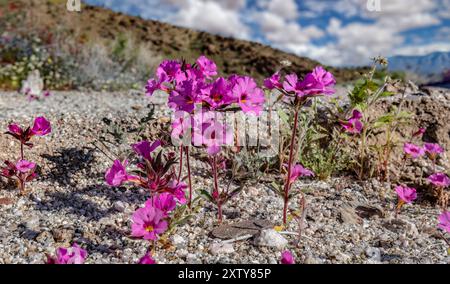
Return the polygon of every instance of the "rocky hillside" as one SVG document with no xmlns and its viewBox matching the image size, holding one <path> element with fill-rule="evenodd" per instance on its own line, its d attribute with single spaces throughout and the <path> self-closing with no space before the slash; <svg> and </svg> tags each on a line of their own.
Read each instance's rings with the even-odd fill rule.
<svg viewBox="0 0 450 284">
<path fill-rule="evenodd" d="M 132 63 L 130 58 L 117 56 L 124 50 L 139 50 L 142 46 L 146 51 L 145 57 L 161 58 L 184 58 L 190 61 L 202 54 L 206 55 L 215 60 L 225 75 L 235 73 L 248 74 L 258 79 L 266 77 L 272 73 L 280 66 L 280 61 L 285 60 L 292 62 L 290 69 L 300 74 L 305 73 L 320 63 L 310 59 L 283 52 L 261 44 L 213 35 L 208 33 L 182 28 L 159 22 L 131 16 L 98 7 L 83 5 L 80 13 L 66 11 L 66 1 L 60 0 L 19 0 L 12 4 L 1 4 L 0 8 L 5 15 L 0 24 L 5 26 L 5 34 L 10 36 L 17 33 L 28 34 L 39 34 L 43 43 L 54 46 L 59 50 L 69 50 L 77 55 L 93 45 L 102 44 L 109 47 L 113 60 L 120 61 L 123 68 L 127 68 Z M 363 69 L 347 69 L 328 67 L 340 82 L 349 81 L 359 77 Z M 70 43 L 76 43 L 76 46 L 64 47 Z M 5 53 L 1 61 L 5 62 Z"/>
</svg>

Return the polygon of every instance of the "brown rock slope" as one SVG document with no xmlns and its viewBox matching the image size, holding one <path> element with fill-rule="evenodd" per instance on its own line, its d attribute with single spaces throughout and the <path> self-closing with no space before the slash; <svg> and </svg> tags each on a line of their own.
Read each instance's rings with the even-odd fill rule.
<svg viewBox="0 0 450 284">
<path fill-rule="evenodd" d="M 190 61 L 202 54 L 209 56 L 215 60 L 224 74 L 241 73 L 249 74 L 259 79 L 266 77 L 272 73 L 278 68 L 281 60 L 288 60 L 292 62 L 291 70 L 300 74 L 304 74 L 320 63 L 316 61 L 281 51 L 258 43 L 224 37 L 174 26 L 156 21 L 148 20 L 119 13 L 103 8 L 86 5 L 83 5 L 81 13 L 69 12 L 65 8 L 66 0 L 18 0 L 15 11 L 23 12 L 25 16 L 23 20 L 10 22 L 6 24 L 12 29 L 31 30 L 39 29 L 48 32 L 53 36 L 72 38 L 81 44 L 115 41 L 119 36 L 126 35 L 132 37 L 136 42 L 147 44 L 157 56 L 165 58 L 185 58 Z M 358 78 L 364 69 L 335 68 L 329 67 L 340 83 Z"/>
</svg>

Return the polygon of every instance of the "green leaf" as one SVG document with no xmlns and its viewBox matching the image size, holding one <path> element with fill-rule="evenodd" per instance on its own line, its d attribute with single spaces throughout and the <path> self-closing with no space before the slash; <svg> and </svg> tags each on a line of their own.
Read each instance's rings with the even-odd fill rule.
<svg viewBox="0 0 450 284">
<path fill-rule="evenodd" d="M 200 190 L 200 196 L 204 197 L 207 200 L 214 203 L 214 200 L 210 194 L 205 190 Z"/>
</svg>

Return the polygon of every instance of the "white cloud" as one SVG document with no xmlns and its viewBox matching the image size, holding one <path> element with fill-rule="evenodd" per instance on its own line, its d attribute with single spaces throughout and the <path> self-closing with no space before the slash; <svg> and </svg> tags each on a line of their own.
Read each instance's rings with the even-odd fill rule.
<svg viewBox="0 0 450 284">
<path fill-rule="evenodd" d="M 318 60 L 331 65 L 362 65 L 370 62 L 370 58 L 379 55 L 389 56 L 400 54 L 420 54 L 440 50 L 447 50 L 448 44 L 449 29 L 441 23 L 446 19 L 450 19 L 450 0 L 379 0 L 381 11 L 368 11 L 367 0 L 257 0 L 253 2 L 244 0 L 91 0 L 106 3 L 109 7 L 129 12 L 137 9 L 143 17 L 160 19 L 166 22 L 223 35 L 244 39 L 257 40 L 279 48 Z M 414 29 L 430 27 L 438 26 L 442 27 L 427 39 L 421 34 L 414 35 L 407 32 Z M 302 18 L 314 23 L 317 21 L 321 25 L 303 24 Z M 331 13 L 335 18 L 329 19 L 323 17 Z M 321 39 L 321 45 L 317 45 L 317 39 Z"/>
<path fill-rule="evenodd" d="M 267 4 L 267 8 L 268 12 L 272 13 L 286 20 L 294 20 L 298 18 L 298 7 L 295 1 L 296 0 L 270 0 Z"/>
<path fill-rule="evenodd" d="M 243 39 L 248 39 L 250 36 L 250 30 L 242 20 L 239 11 L 240 8 L 245 6 L 245 1 L 231 1 L 226 3 L 217 1 L 208 1 L 187 0 L 183 1 L 183 9 L 177 10 L 179 11 L 169 16 L 165 19 L 170 22 L 178 25 L 222 35 L 228 36 L 232 36 Z M 165 0 L 173 3 L 182 0 Z"/>
</svg>

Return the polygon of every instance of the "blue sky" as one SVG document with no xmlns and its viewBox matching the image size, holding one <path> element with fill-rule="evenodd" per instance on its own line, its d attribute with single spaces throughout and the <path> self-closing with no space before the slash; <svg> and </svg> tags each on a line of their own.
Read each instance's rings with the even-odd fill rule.
<svg viewBox="0 0 450 284">
<path fill-rule="evenodd" d="M 437 51 L 450 51 L 450 0 L 273 0 L 84 0 L 84 2 L 107 7 L 115 10 L 149 19 L 154 19 L 177 25 L 233 37 L 261 42 L 286 51 L 318 60 L 327 65 L 345 66 L 362 65 L 369 63 L 371 57 L 379 55 L 387 56 L 400 55 L 422 55 Z"/>
</svg>

